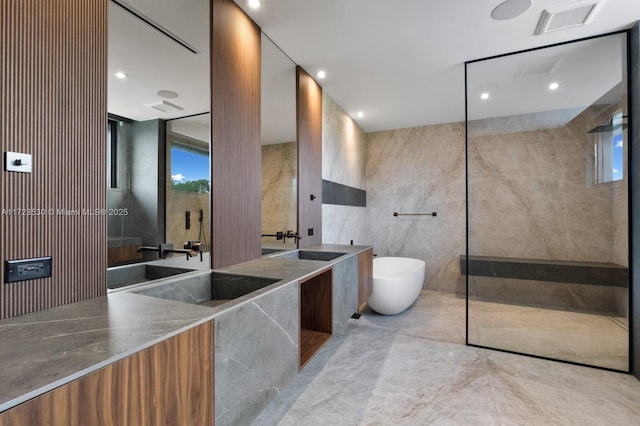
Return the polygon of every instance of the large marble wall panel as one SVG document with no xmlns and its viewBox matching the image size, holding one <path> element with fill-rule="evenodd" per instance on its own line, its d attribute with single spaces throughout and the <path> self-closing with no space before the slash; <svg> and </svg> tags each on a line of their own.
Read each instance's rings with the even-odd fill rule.
<svg viewBox="0 0 640 426">
<path fill-rule="evenodd" d="M 208 193 L 202 193 L 175 191 L 168 188 L 166 194 L 167 201 L 166 208 L 166 235 L 165 242 L 174 244 L 174 248 L 182 248 L 185 242 L 196 240 L 209 243 L 210 217 L 209 211 L 210 203 Z M 186 230 L 186 212 L 190 211 L 190 228 Z M 200 210 L 203 212 L 203 217 L 202 228 L 199 220 Z M 207 244 L 206 251 L 210 251 Z"/>
<path fill-rule="evenodd" d="M 277 144 L 262 145 L 262 233 L 273 233 L 277 231 L 297 230 L 297 158 L 296 141 Z"/>
<path fill-rule="evenodd" d="M 366 135 L 360 127 L 330 96 L 323 92 L 322 147 L 322 179 L 341 184 L 365 190 L 366 150 Z M 367 237 L 366 208 L 361 207 L 330 205 L 324 204 L 322 208 L 322 221 L 323 225 L 322 242 L 326 244 L 349 244 L 352 239 L 355 244 L 369 244 L 371 240 Z"/>
<path fill-rule="evenodd" d="M 357 123 L 327 94 L 323 92 L 322 153 L 323 160 L 322 171 L 322 178 L 337 183 L 363 189 L 365 182 L 365 161 L 366 135 Z"/>
<path fill-rule="evenodd" d="M 454 123 L 371 133 L 367 135 L 366 179 L 367 187 L 367 243 L 372 245 L 377 256 L 398 256 L 419 258 L 426 261 L 425 288 L 454 292 L 464 292 L 464 278 L 459 274 L 458 257 L 465 252 L 465 180 L 464 157 L 464 123 Z M 438 216 L 408 217 L 394 217 L 392 212 L 407 213 L 429 213 L 436 210 Z"/>
<path fill-rule="evenodd" d="M 299 324 L 298 315 L 298 283 L 294 282 L 216 318 L 215 325 L 215 425 L 232 425 L 249 424 L 261 411 L 298 372 L 298 361 Z"/>
<path fill-rule="evenodd" d="M 626 194 L 626 180 L 595 185 L 591 171 L 593 167 L 593 142 L 586 133 L 603 119 L 600 113 L 588 109 L 563 127 L 543 129 L 537 131 L 493 133 L 480 122 L 471 122 L 468 150 L 469 186 L 469 254 L 511 257 L 604 262 L 627 261 L 615 253 L 626 248 L 626 238 L 614 239 L 616 222 L 623 231 L 625 220 L 616 221 L 617 211 L 626 211 L 626 202 L 622 196 L 615 197 L 616 193 Z M 509 123 L 512 117 L 503 117 L 501 121 Z"/>
<path fill-rule="evenodd" d="M 333 304 L 332 308 L 333 316 L 333 333 L 340 333 L 344 331 L 347 320 L 357 311 L 358 270 L 358 256 L 352 256 L 347 259 L 334 265 L 333 268 Z"/>
<path fill-rule="evenodd" d="M 323 223 L 328 225 L 323 227 L 323 242 L 329 244 L 349 244 L 352 242 L 357 245 L 368 245 L 371 241 L 371 236 L 367 229 L 367 212 L 365 207 L 346 206 L 323 204 L 322 209 L 322 217 Z"/>
</svg>

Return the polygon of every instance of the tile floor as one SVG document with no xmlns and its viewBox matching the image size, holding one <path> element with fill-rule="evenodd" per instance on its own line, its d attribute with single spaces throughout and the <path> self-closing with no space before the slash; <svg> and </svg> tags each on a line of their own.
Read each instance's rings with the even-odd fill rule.
<svg viewBox="0 0 640 426">
<path fill-rule="evenodd" d="M 629 375 L 506 353 L 464 346 L 464 299 L 449 294 L 424 291 L 415 305 L 402 315 L 389 317 L 367 313 L 358 320 L 350 320 L 345 334 L 335 335 L 315 357 L 259 416 L 253 425 L 540 425 L 625 425 L 640 424 L 640 381 Z"/>
</svg>

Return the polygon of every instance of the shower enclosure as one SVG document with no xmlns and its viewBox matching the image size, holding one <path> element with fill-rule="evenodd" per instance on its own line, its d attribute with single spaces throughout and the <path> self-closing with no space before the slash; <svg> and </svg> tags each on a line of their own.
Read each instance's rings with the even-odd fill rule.
<svg viewBox="0 0 640 426">
<path fill-rule="evenodd" d="M 627 33 L 622 32 L 598 37 L 474 61 L 466 63 L 467 135 L 467 251 L 460 259 L 460 268 L 467 280 L 467 344 L 622 371 L 629 371 L 629 151 L 627 131 Z"/>
</svg>

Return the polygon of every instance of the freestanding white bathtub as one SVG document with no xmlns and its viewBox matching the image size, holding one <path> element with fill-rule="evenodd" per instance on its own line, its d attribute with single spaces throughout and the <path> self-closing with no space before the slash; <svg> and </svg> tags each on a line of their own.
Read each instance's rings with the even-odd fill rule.
<svg viewBox="0 0 640 426">
<path fill-rule="evenodd" d="M 415 302 L 422 288 L 425 272 L 425 261 L 418 259 L 398 257 L 382 257 L 373 259 L 373 291 L 367 302 L 368 306 L 375 311 L 384 315 L 394 315 L 402 312 Z"/>
</svg>

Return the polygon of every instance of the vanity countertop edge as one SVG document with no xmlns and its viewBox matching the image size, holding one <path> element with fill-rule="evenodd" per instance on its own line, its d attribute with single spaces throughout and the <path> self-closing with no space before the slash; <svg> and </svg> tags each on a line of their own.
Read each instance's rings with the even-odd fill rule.
<svg viewBox="0 0 640 426">
<path fill-rule="evenodd" d="M 299 260 L 268 256 L 213 270 L 199 268 L 190 274 L 205 274 L 211 271 L 279 278 L 278 282 L 218 308 L 206 307 L 141 295 L 124 289 L 99 297 L 11 318 L 0 320 L 0 384 L 0 413 L 120 360 L 215 318 L 237 307 L 270 292 L 330 268 L 335 264 L 367 250 L 371 246 L 332 245 L 324 244 L 305 248 L 305 250 L 342 252 L 347 254 L 331 261 Z M 167 259 L 172 266 L 181 263 L 175 258 Z"/>
</svg>

